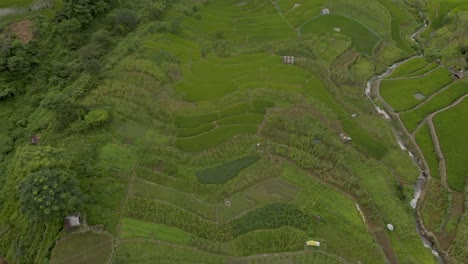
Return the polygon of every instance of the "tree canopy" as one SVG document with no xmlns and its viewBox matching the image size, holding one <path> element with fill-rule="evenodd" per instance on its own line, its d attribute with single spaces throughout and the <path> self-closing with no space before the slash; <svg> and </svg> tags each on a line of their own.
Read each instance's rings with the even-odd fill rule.
<svg viewBox="0 0 468 264">
<path fill-rule="evenodd" d="M 34 220 L 48 220 L 55 217 L 61 217 L 78 209 L 82 204 L 84 200 L 84 196 L 78 186 L 76 179 L 66 171 L 57 169 L 45 169 L 29 174 L 21 183 L 19 189 L 19 195 L 22 211 Z"/>
</svg>

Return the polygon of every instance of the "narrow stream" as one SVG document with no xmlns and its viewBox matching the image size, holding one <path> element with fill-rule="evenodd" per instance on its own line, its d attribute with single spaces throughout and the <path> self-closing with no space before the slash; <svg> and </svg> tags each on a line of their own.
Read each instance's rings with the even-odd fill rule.
<svg viewBox="0 0 468 264">
<path fill-rule="evenodd" d="M 372 91 L 378 91 L 382 79 L 389 75 L 399 66 L 409 60 L 419 57 L 423 57 L 423 54 L 419 54 L 410 57 L 404 60 L 391 65 L 384 73 L 374 76 L 366 83 L 365 94 L 373 105 L 378 113 L 382 115 L 385 120 L 390 120 L 391 116 L 383 109 L 377 105 L 372 97 Z M 420 173 L 415 184 L 414 189 L 413 197 L 409 204 L 415 211 L 426 181 L 426 175 L 423 173 L 424 169 L 416 161 L 416 157 L 407 148 L 405 144 L 402 140 L 396 129 L 393 129 L 397 142 L 403 152 L 405 150 L 418 167 Z M 418 221 L 418 216 L 416 211 L 416 220 L 415 226 L 424 246 L 427 248 L 431 249 L 432 253 L 437 259 L 439 264 L 443 264 L 444 262 L 435 246 L 427 236 L 421 230 L 425 228 L 422 225 L 422 221 Z M 425 21 L 424 25 L 411 35 L 412 40 L 421 47 L 420 43 L 417 40 L 417 36 L 425 30 L 428 25 L 427 21 Z"/>
</svg>

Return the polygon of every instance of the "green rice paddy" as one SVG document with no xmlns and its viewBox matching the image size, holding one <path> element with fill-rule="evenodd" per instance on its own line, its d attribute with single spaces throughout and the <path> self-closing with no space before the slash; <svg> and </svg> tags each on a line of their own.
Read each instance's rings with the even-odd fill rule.
<svg viewBox="0 0 468 264">
<path fill-rule="evenodd" d="M 468 142 L 464 140 L 466 132 L 468 128 L 468 115 L 464 114 L 468 112 L 468 100 L 464 99 L 462 102 L 452 108 L 438 114 L 434 118 L 434 123 L 440 142 L 442 150 L 446 159 L 447 173 L 447 179 L 448 183 L 451 188 L 460 192 L 463 192 L 468 175 L 468 168 L 466 165 L 466 150 L 468 147 Z"/>
<path fill-rule="evenodd" d="M 392 107 L 397 111 L 408 110 L 420 103 L 420 100 L 416 99 L 415 94 L 419 93 L 423 94 L 426 98 L 436 92 L 440 89 L 450 84 L 452 81 L 449 71 L 444 68 L 439 68 L 422 77 L 417 77 L 393 80 L 384 80 L 381 82 L 380 93 L 383 99 Z"/>
<path fill-rule="evenodd" d="M 442 91 L 436 96 L 430 99 L 425 102 L 418 108 L 411 111 L 401 113 L 400 117 L 409 131 L 414 131 L 419 123 L 429 114 L 448 106 L 462 96 L 468 93 L 468 83 L 464 81 L 459 81 L 449 86 L 446 90 Z"/>
<path fill-rule="evenodd" d="M 351 38 L 353 44 L 357 51 L 370 55 L 372 55 L 374 48 L 380 40 L 380 37 L 375 33 L 370 30 L 360 22 L 354 19 L 345 16 L 334 14 L 330 14 L 326 15 L 323 15 L 307 22 L 299 28 L 303 34 L 311 33 L 324 34 L 334 32 L 338 32 Z"/>
</svg>

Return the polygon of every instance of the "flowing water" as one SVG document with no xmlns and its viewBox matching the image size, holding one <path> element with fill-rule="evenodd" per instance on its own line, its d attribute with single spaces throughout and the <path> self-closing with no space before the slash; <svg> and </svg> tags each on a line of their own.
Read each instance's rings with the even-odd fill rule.
<svg viewBox="0 0 468 264">
<path fill-rule="evenodd" d="M 379 75 L 376 75 L 368 81 L 365 90 L 365 94 L 371 102 L 378 113 L 382 115 L 385 120 L 390 120 L 391 116 L 383 109 L 377 105 L 372 97 L 372 91 L 378 91 L 382 79 L 391 74 L 397 67 L 411 59 L 424 56 L 420 54 L 408 58 L 392 65 L 383 73 Z M 416 210 L 417 204 L 421 196 L 426 180 L 426 176 L 422 167 L 416 162 L 414 163 L 419 167 L 420 174 L 417 179 L 414 189 L 413 197 L 410 203 L 411 207 Z M 423 234 L 422 229 L 424 229 L 420 221 L 415 221 L 416 228 L 424 246 L 431 249 L 432 253 L 437 259 L 439 263 L 444 263 L 444 262 L 436 248 L 427 236 Z M 398 144 L 402 151 L 406 151 L 412 160 L 416 161 L 414 154 L 410 152 L 395 129 L 393 129 Z M 424 31 L 427 26 L 427 22 L 425 21 L 424 25 L 411 35 L 411 39 L 420 46 L 417 37 L 420 33 Z"/>
</svg>

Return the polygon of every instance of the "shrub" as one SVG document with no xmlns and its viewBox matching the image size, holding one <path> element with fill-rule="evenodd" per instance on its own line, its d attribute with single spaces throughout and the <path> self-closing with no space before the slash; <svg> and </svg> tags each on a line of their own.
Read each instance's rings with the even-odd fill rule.
<svg viewBox="0 0 468 264">
<path fill-rule="evenodd" d="M 109 120 L 110 116 L 108 112 L 105 110 L 101 109 L 99 110 L 94 110 L 89 112 L 84 118 L 87 123 L 92 127 L 95 127 L 101 125 L 107 121 Z"/>
</svg>

